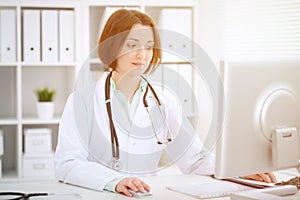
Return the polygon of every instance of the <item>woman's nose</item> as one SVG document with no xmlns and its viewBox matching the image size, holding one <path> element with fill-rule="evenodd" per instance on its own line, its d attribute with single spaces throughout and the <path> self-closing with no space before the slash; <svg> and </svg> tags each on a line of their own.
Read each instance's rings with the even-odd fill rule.
<svg viewBox="0 0 300 200">
<path fill-rule="evenodd" d="M 137 50 L 137 55 L 136 53 L 137 58 L 141 59 L 145 59 L 146 57 L 146 50 L 143 48 L 141 48 Z"/>
</svg>

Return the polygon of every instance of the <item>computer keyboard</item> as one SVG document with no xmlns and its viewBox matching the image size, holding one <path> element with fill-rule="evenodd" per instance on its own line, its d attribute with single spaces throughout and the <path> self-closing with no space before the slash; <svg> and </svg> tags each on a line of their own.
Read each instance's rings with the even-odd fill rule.
<svg viewBox="0 0 300 200">
<path fill-rule="evenodd" d="M 298 176 L 296 177 L 289 179 L 291 180 L 283 181 L 275 184 L 278 185 L 293 185 L 297 187 L 299 190 L 300 188 L 300 176 Z"/>
<path fill-rule="evenodd" d="M 213 180 L 215 181 L 203 182 L 199 182 L 190 184 L 178 185 L 173 185 L 167 186 L 167 189 L 181 193 L 197 198 L 201 199 L 202 198 L 209 198 L 227 196 L 233 193 L 235 193 L 245 191 L 253 190 L 253 188 L 251 187 L 246 186 L 238 184 L 231 182 L 219 180 Z"/>
</svg>

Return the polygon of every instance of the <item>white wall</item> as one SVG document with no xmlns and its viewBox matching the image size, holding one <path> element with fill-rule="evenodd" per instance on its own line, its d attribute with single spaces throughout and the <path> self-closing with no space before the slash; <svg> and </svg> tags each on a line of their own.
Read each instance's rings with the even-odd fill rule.
<svg viewBox="0 0 300 200">
<path fill-rule="evenodd" d="M 198 44 L 202 47 L 213 61 L 215 65 L 218 65 L 221 53 L 221 29 L 220 4 L 220 0 L 200 0 L 195 2 L 199 5 L 195 6 L 200 10 L 195 10 L 196 19 L 198 20 L 197 24 L 195 28 L 195 39 Z"/>
<path fill-rule="evenodd" d="M 213 62 L 218 69 L 221 52 L 221 45 L 220 36 L 221 32 L 220 5 L 219 0 L 200 0 L 196 2 L 199 4 L 195 7 L 200 10 L 195 10 L 195 17 L 198 21 L 195 28 L 194 32 L 195 36 L 195 42 L 206 52 Z M 197 101 L 199 105 L 200 109 L 200 119 L 198 125 L 201 140 L 205 138 L 208 131 L 209 130 L 212 117 L 212 102 L 209 90 L 204 81 L 200 78 L 196 76 L 194 84 L 195 86 L 195 93 L 197 96 Z"/>
</svg>

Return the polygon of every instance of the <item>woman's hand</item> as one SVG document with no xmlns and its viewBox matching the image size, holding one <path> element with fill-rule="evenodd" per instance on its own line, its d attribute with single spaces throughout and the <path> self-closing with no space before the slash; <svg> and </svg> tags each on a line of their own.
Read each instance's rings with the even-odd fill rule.
<svg viewBox="0 0 300 200">
<path fill-rule="evenodd" d="M 244 178 L 253 180 L 260 181 L 268 183 L 273 182 L 271 183 L 276 183 L 277 181 L 274 174 L 270 172 L 265 173 L 257 174 L 246 176 L 244 176 Z"/>
<path fill-rule="evenodd" d="M 136 192 L 138 191 L 141 192 L 145 192 L 145 191 L 149 192 L 150 190 L 150 186 L 145 183 L 141 180 L 137 178 L 133 177 L 129 177 L 131 178 L 125 178 L 120 181 L 117 185 L 116 187 L 116 191 L 130 197 L 133 195 L 128 191 L 131 190 L 132 190 Z"/>
</svg>

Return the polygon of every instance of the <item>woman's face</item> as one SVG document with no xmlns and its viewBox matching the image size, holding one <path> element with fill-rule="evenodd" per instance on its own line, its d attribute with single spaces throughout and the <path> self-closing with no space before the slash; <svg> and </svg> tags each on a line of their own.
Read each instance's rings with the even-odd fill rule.
<svg viewBox="0 0 300 200">
<path fill-rule="evenodd" d="M 154 35 L 151 27 L 139 24 L 135 24 L 131 29 L 117 60 L 117 72 L 121 75 L 129 74 L 140 75 L 144 73 L 153 57 Z"/>
</svg>

